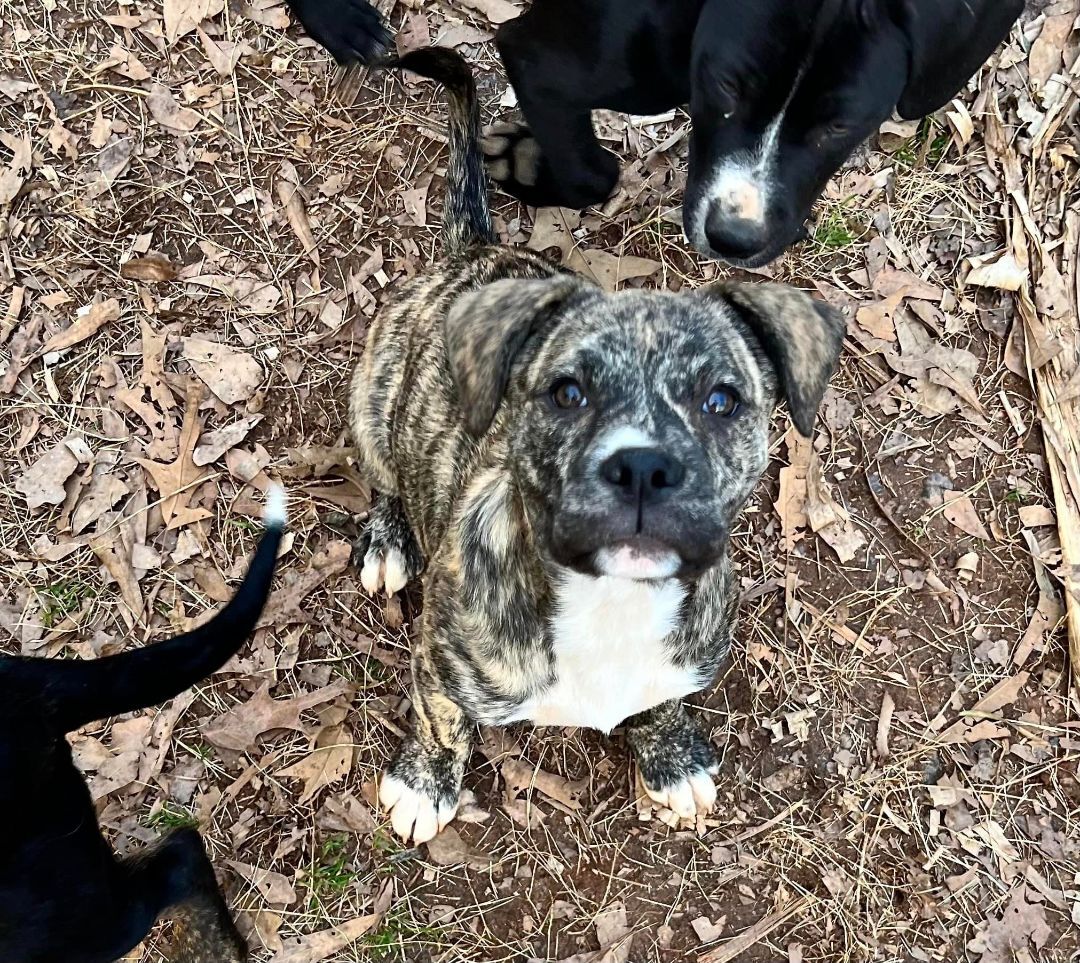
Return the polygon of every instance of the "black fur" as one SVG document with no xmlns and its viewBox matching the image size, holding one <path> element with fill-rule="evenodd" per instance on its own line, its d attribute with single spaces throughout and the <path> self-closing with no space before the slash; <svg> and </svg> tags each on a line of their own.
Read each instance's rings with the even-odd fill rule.
<svg viewBox="0 0 1080 963">
<path fill-rule="evenodd" d="M 283 527 L 276 521 L 264 533 L 246 576 L 232 601 L 208 622 L 191 632 L 139 649 L 94 660 L 30 659 L 0 655 L 0 824 L 6 828 L 0 851 L 0 959 L 6 963 L 111 963 L 140 942 L 158 918 L 177 907 L 185 925 L 178 931 L 173 959 L 191 963 L 232 963 L 246 958 L 246 949 L 230 918 L 199 835 L 190 829 L 174 833 L 134 858 L 118 860 L 99 831 L 90 792 L 74 764 L 65 734 L 90 722 L 143 708 L 170 699 L 221 667 L 235 653 L 254 628 L 269 592 Z"/>
</svg>

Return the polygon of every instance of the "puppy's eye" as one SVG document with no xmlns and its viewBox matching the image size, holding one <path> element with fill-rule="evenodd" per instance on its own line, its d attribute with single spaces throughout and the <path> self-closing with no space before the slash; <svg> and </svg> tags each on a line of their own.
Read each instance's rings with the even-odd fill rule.
<svg viewBox="0 0 1080 963">
<path fill-rule="evenodd" d="M 722 385 L 717 385 L 712 389 L 703 403 L 702 410 L 707 414 L 725 418 L 729 418 L 736 414 L 740 406 L 739 398 L 735 391 L 729 387 Z"/>
<path fill-rule="evenodd" d="M 559 408 L 569 410 L 585 408 L 588 404 L 588 399 L 582 386 L 575 380 L 571 378 L 560 378 L 551 385 L 550 392 L 551 401 Z"/>
</svg>

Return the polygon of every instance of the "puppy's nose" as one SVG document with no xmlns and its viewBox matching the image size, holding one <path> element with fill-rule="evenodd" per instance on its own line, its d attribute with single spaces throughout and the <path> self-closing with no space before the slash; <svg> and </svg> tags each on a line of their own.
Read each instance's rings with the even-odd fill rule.
<svg viewBox="0 0 1080 963">
<path fill-rule="evenodd" d="M 681 463 L 659 450 L 650 448 L 628 448 L 617 451 L 605 460 L 600 467 L 601 476 L 628 502 L 647 504 L 658 501 L 680 486 L 685 475 L 685 468 Z"/>
<path fill-rule="evenodd" d="M 712 208 L 706 222 L 706 235 L 712 249 L 721 256 L 738 260 L 748 260 L 761 252 L 767 246 L 767 236 L 765 224 L 761 221 L 747 219 L 725 215 L 718 205 Z"/>
</svg>

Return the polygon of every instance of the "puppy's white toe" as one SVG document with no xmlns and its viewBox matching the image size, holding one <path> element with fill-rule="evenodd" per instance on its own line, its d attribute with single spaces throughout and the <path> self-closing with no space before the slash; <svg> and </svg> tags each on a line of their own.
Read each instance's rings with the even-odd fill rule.
<svg viewBox="0 0 1080 963">
<path fill-rule="evenodd" d="M 669 792 L 667 788 L 655 788 L 643 782 L 644 787 L 650 799 L 659 807 L 670 808 L 669 801 Z"/>
<path fill-rule="evenodd" d="M 452 805 L 443 805 L 439 807 L 438 814 L 438 831 L 441 832 L 455 817 L 459 807 L 457 802 Z"/>
<path fill-rule="evenodd" d="M 706 772 L 697 772 L 690 776 L 689 781 L 697 813 L 706 814 L 712 810 L 717 798 L 717 789 L 712 775 Z"/>
<path fill-rule="evenodd" d="M 384 581 L 384 567 L 382 557 L 376 553 L 368 553 L 364 560 L 360 575 L 361 584 L 366 592 L 373 596 L 377 594 Z"/>
<path fill-rule="evenodd" d="M 386 594 L 390 596 L 400 591 L 406 584 L 408 580 L 408 574 L 404 555 L 397 548 L 389 548 L 386 553 L 383 569 L 383 582 Z"/>
<path fill-rule="evenodd" d="M 389 811 L 394 807 L 407 788 L 406 784 L 392 775 L 384 774 L 380 780 L 379 791 L 379 801 L 382 807 Z"/>
<path fill-rule="evenodd" d="M 385 775 L 381 782 L 379 796 L 381 805 L 388 810 L 392 830 L 407 844 L 418 845 L 432 839 L 456 814 L 457 806 L 436 808 L 434 802 L 428 797 L 414 790 L 396 777 Z"/>
</svg>

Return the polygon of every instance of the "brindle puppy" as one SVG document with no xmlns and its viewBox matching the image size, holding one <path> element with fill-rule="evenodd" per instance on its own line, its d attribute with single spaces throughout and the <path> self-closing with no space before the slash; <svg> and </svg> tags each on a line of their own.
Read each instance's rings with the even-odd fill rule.
<svg viewBox="0 0 1080 963">
<path fill-rule="evenodd" d="M 797 427 L 807 435 L 840 352 L 844 326 L 837 314 L 798 291 L 781 285 L 727 283 L 682 296 L 637 290 L 612 296 L 532 253 L 496 245 L 487 206 L 475 89 L 468 66 L 452 51 L 432 49 L 410 53 L 394 63 L 444 83 L 451 99 L 444 263 L 409 284 L 374 322 L 351 388 L 350 420 L 362 467 L 380 494 L 357 550 L 366 590 L 395 592 L 424 568 L 424 604 L 413 654 L 413 728 L 382 780 L 380 796 L 395 829 L 405 840 L 427 841 L 453 818 L 476 723 L 588 726 L 608 732 L 622 722 L 650 796 L 686 818 L 712 807 L 717 756 L 680 701 L 709 684 L 728 650 L 738 594 L 727 549 L 730 528 L 766 466 L 769 414 L 783 395 Z"/>
</svg>

